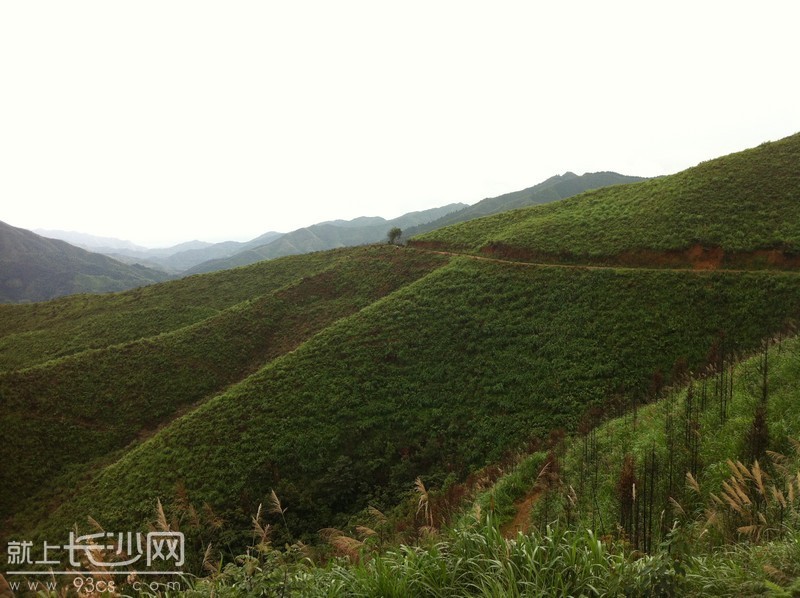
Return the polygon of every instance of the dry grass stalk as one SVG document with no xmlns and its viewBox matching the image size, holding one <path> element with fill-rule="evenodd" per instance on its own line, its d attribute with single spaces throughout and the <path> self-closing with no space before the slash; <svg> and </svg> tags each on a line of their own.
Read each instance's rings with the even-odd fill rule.
<svg viewBox="0 0 800 598">
<path fill-rule="evenodd" d="M 167 532 L 171 531 L 170 526 L 167 520 L 160 498 L 157 498 L 156 509 L 156 528 L 158 531 Z"/>
<path fill-rule="evenodd" d="M 781 571 L 775 567 L 769 564 L 765 564 L 761 567 L 768 575 L 779 583 L 785 584 L 789 582 L 791 578 Z"/>
<path fill-rule="evenodd" d="M 427 523 L 427 527 L 433 528 L 433 518 L 430 506 L 430 496 L 420 476 L 415 479 L 415 489 L 419 495 L 419 499 L 417 513 L 424 511 L 425 519 Z"/>
<path fill-rule="evenodd" d="M 540 481 L 541 482 L 545 481 L 545 477 L 548 473 L 552 462 L 547 460 L 537 475 L 536 479 L 534 483 L 535 486 L 540 485 Z"/>
<path fill-rule="evenodd" d="M 100 532 L 106 533 L 103 527 L 92 517 L 91 516 L 87 516 L 87 520 L 89 524 Z"/>
<path fill-rule="evenodd" d="M 680 513 L 682 516 L 686 516 L 686 512 L 677 500 L 670 496 L 668 499 L 671 505 L 672 505 L 676 512 Z"/>
<path fill-rule="evenodd" d="M 374 530 L 365 526 L 356 526 L 355 529 L 356 533 L 362 538 L 365 539 L 369 537 L 377 536 L 379 534 Z"/>
<path fill-rule="evenodd" d="M 481 520 L 482 510 L 480 505 L 478 502 L 474 502 L 472 510 L 473 516 L 477 522 Z"/>
<path fill-rule="evenodd" d="M 186 512 L 188 515 L 190 523 L 194 528 L 200 528 L 200 519 L 197 511 L 193 505 L 189 504 Z"/>
<path fill-rule="evenodd" d="M 360 558 L 360 554 L 364 544 L 360 541 L 347 535 L 342 531 L 336 528 L 325 528 L 319 531 L 319 536 L 328 543 L 335 551 L 340 556 L 345 556 L 354 562 L 358 562 Z"/>
<path fill-rule="evenodd" d="M 697 481 L 694 477 L 691 472 L 687 472 L 686 477 L 687 483 L 691 489 L 699 495 L 700 493 L 700 487 Z"/>
<path fill-rule="evenodd" d="M 779 478 L 772 481 L 756 459 L 750 468 L 746 468 L 741 462 L 728 461 L 732 476 L 722 483 L 723 490 L 719 496 L 713 493 L 709 495 L 712 502 L 729 515 L 724 518 L 716 518 L 714 522 L 724 537 L 733 541 L 732 531 L 747 536 L 750 541 L 759 542 L 769 539 L 786 528 L 787 524 L 784 518 L 788 515 L 796 516 L 795 500 L 800 494 L 800 475 Z M 772 453 L 771 457 L 774 463 L 783 467 L 775 467 L 778 473 L 787 472 L 787 459 L 778 453 Z M 711 517 L 708 517 L 706 527 L 712 527 Z"/>
<path fill-rule="evenodd" d="M 272 488 L 270 495 L 270 505 L 271 503 L 270 511 L 271 513 L 279 515 L 283 517 L 287 509 L 283 508 L 279 499 L 273 488 Z"/>
<path fill-rule="evenodd" d="M 762 497 L 766 498 L 766 492 L 764 484 L 764 479 L 766 475 L 762 471 L 758 460 L 755 460 L 752 469 L 752 476 Z"/>
<path fill-rule="evenodd" d="M 786 475 L 787 473 L 788 458 L 784 455 L 780 453 L 769 450 L 764 451 L 774 466 L 781 474 Z"/>
<path fill-rule="evenodd" d="M 220 562 L 218 561 L 216 562 L 212 560 L 212 545 L 210 542 L 205 549 L 202 563 L 203 569 L 213 575 L 219 573 L 219 568 Z"/>
<path fill-rule="evenodd" d="M 215 529 L 221 529 L 225 523 L 224 519 L 218 516 L 207 502 L 203 502 L 203 511 L 206 518 L 211 526 Z"/>
<path fill-rule="evenodd" d="M 800 440 L 799 440 L 789 437 L 788 439 L 794 450 L 796 455 L 800 456 Z"/>
<path fill-rule="evenodd" d="M 258 507 L 256 515 L 252 518 L 254 538 L 254 545 L 258 548 L 262 548 L 269 545 L 269 540 L 270 528 L 269 524 L 262 525 L 261 521 L 262 505 L 261 502 Z"/>
<path fill-rule="evenodd" d="M 385 514 L 376 508 L 371 506 L 368 507 L 368 512 L 379 525 L 387 524 L 388 519 Z"/>
<path fill-rule="evenodd" d="M 578 497 L 574 488 L 571 484 L 566 496 L 570 504 L 571 508 L 576 508 L 578 501 Z"/>
<path fill-rule="evenodd" d="M 363 546 L 362 542 L 356 539 L 346 535 L 334 536 L 330 541 L 330 544 L 343 556 L 347 557 L 352 561 L 357 563 L 360 559 L 360 551 Z"/>
</svg>

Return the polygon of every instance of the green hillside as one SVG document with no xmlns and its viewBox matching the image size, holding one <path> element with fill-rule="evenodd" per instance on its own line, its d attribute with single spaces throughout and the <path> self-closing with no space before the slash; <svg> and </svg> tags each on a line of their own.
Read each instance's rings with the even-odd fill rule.
<svg viewBox="0 0 800 598">
<path fill-rule="evenodd" d="M 658 402 L 644 406 L 633 413 L 603 422 L 602 414 L 593 413 L 579 433 L 544 452 L 532 453 L 479 499 L 481 506 L 493 505 L 497 523 L 509 536 L 552 526 L 594 530 L 597 537 L 613 535 L 625 541 L 628 548 L 646 552 L 662 562 L 662 574 L 683 595 L 762 595 L 789 586 L 787 595 L 795 595 L 800 585 L 800 394 L 800 341 L 796 339 L 766 339 L 762 348 L 743 362 L 719 358 L 711 368 L 683 382 Z"/>
<path fill-rule="evenodd" d="M 135 264 L 127 265 L 102 255 L 89 252 L 59 240 L 45 238 L 28 231 L 0 222 L 0 303 L 41 301 L 64 295 L 79 293 L 99 293 L 123 290 L 166 280 L 170 277 L 163 272 Z"/>
<path fill-rule="evenodd" d="M 85 350 L 102 348 L 179 329 L 203 320 L 246 300 L 272 292 L 305 276 L 313 276 L 350 253 L 330 252 L 304 255 L 240 269 L 215 273 L 200 277 L 188 277 L 161 285 L 153 285 L 118 294 L 72 296 L 41 303 L 9 305 L 0 304 L 0 371 L 25 367 Z"/>
<path fill-rule="evenodd" d="M 586 173 L 579 176 L 572 172 L 568 172 L 563 175 L 556 175 L 532 187 L 490 198 L 486 198 L 474 204 L 441 217 L 434 221 L 407 229 L 404 235 L 408 238 L 458 223 L 519 208 L 561 200 L 592 189 L 644 181 L 642 177 L 621 175 L 613 172 Z"/>
<path fill-rule="evenodd" d="M 798 135 L 704 163 L 675 175 L 634 184 L 601 189 L 558 202 L 504 213 L 438 230 L 416 237 L 417 245 L 520 259 L 561 262 L 643 265 L 696 265 L 703 268 L 719 265 L 797 266 L 800 249 L 800 221 L 797 216 L 800 199 L 800 139 Z"/>
<path fill-rule="evenodd" d="M 800 379 L 800 344 L 796 338 L 773 345 L 768 353 L 760 353 L 735 366 L 726 360 L 725 369 L 713 367 L 709 374 L 683 384 L 660 401 L 598 426 L 595 430 L 585 430 L 558 450 L 558 480 L 539 499 L 526 522 L 532 526 L 543 523 L 547 508 L 547 523 L 566 516 L 566 488 L 582 488 L 570 515 L 570 525 L 595 527 L 600 535 L 612 532 L 619 523 L 636 549 L 651 550 L 665 539 L 674 520 L 686 522 L 699 517 L 704 508 L 715 509 L 728 520 L 708 522 L 707 541 L 710 545 L 746 539 L 757 530 L 741 529 L 749 515 L 758 520 L 757 512 L 737 512 L 735 505 L 715 503 L 710 493 L 724 497 L 724 483 L 732 476 L 752 480 L 752 465 L 760 460 L 765 484 L 796 474 L 800 465 L 800 445 L 796 444 L 800 431 L 800 397 L 797 390 Z M 630 513 L 624 513 L 625 497 L 635 482 L 643 493 L 646 486 L 650 491 Z M 762 539 L 781 536 L 778 521 L 763 522 Z M 767 507 L 780 507 L 771 495 L 750 505 L 768 516 Z M 745 463 L 750 473 L 732 470 L 729 461 Z M 667 525 L 649 517 L 649 512 L 665 513 Z M 800 502 L 785 506 L 787 517 Z M 796 529 L 800 519 L 784 522 Z M 626 478 L 626 460 L 632 475 Z M 785 478 L 778 489 L 785 493 Z M 537 456 L 544 463 L 546 455 L 540 452 Z M 759 423 L 759 410 L 763 408 L 763 420 Z"/>
<path fill-rule="evenodd" d="M 456 516 L 446 520 L 448 501 L 458 492 L 440 492 L 421 486 L 409 502 L 421 505 L 415 523 L 428 525 L 415 543 L 401 543 L 375 513 L 361 520 L 361 527 L 327 531 L 329 550 L 343 559 L 317 565 L 276 550 L 268 530 L 255 550 L 210 578 L 194 584 L 194 595 L 233 595 L 236 587 L 302 595 L 461 596 L 585 595 L 593 596 L 794 596 L 800 587 L 800 419 L 797 389 L 800 382 L 800 341 L 792 337 L 738 364 L 726 359 L 725 367 L 706 371 L 633 414 L 610 419 L 595 411 L 575 436 L 551 439 L 549 449 L 524 455 L 473 502 L 457 503 Z M 723 374 L 727 403 L 721 411 Z"/>
<path fill-rule="evenodd" d="M 669 371 L 676 360 L 686 357 L 693 366 L 704 360 L 718 330 L 729 330 L 733 347 L 753 347 L 765 334 L 800 313 L 800 277 L 794 274 L 687 273 L 666 271 L 555 269 L 496 264 L 462 258 L 334 325 L 153 436 L 106 469 L 46 523 L 51 532 L 90 514 L 105 525 L 143 523 L 152 516 L 153 498 L 174 499 L 176 488 L 184 488 L 197 504 L 208 503 L 228 522 L 241 521 L 274 489 L 292 508 L 287 516 L 293 529 L 311 534 L 366 506 L 369 500 L 385 506 L 397 501 L 417 474 L 442 482 L 449 474 L 460 478 L 531 438 L 556 427 L 574 428 L 587 405 L 602 404 L 609 396 L 645 397 L 654 371 Z"/>
<path fill-rule="evenodd" d="M 0 498 L 0 514 L 7 516 L 48 481 L 67 470 L 71 473 L 146 436 L 179 413 L 252 373 L 262 365 L 291 350 L 323 328 L 442 264 L 441 256 L 420 255 L 412 261 L 405 257 L 399 263 L 396 248 L 379 247 L 330 253 L 324 256 L 327 262 L 315 275 L 307 268 L 309 259 L 281 260 L 275 269 L 261 266 L 261 274 L 274 274 L 273 281 L 285 279 L 291 265 L 295 267 L 294 280 L 262 295 L 246 299 L 196 323 L 158 335 L 81 352 L 29 368 L 0 374 L 0 393 L 3 409 L 0 419 L 6 440 L 0 448 L 0 460 L 6 464 L 0 473 L 0 485 L 7 489 Z M 160 294 L 179 293 L 186 281 L 164 285 Z M 255 272 L 237 271 L 238 276 L 252 278 Z"/>
<path fill-rule="evenodd" d="M 0 449 L 2 536 L 56 540 L 91 516 L 107 529 L 148 529 L 159 499 L 168 517 L 185 530 L 191 547 L 187 568 L 198 574 L 209 541 L 229 559 L 254 545 L 252 516 L 277 494 L 283 506 L 268 519 L 274 546 L 300 541 L 318 546 L 330 526 L 347 527 L 368 507 L 408 509 L 408 494 L 418 477 L 443 494 L 525 447 L 549 442 L 555 451 L 562 433 L 588 435 L 587 413 L 637 413 L 636 427 L 613 438 L 621 447 L 639 446 L 632 436 L 648 424 L 648 407 L 666 384 L 678 384 L 685 369 L 698 371 L 724 357 L 756 351 L 763 340 L 800 318 L 800 271 L 792 259 L 800 229 L 800 178 L 796 170 L 800 135 L 710 162 L 670 177 L 585 193 L 569 199 L 466 222 L 418 237 L 411 247 L 379 245 L 290 257 L 110 295 L 71 297 L 34 305 L 0 306 L 0 420 L 6 441 Z M 615 534 L 614 506 L 597 491 L 588 510 L 594 531 Z M 499 518 L 523 512 L 513 504 L 533 488 L 524 483 L 503 512 L 499 493 L 492 509 Z M 582 536 L 581 546 L 624 567 L 624 551 L 606 550 Z M 488 529 L 468 531 L 470 541 L 506 546 Z M 555 494 L 533 507 L 547 509 L 539 523 L 560 513 Z M 635 547 L 646 552 L 667 536 L 651 533 Z M 546 533 L 527 546 L 560 538 Z M 535 454 L 528 461 L 528 472 L 539 472 Z M 636 535 L 657 519 L 636 522 Z M 787 418 L 784 437 L 795 425 Z"/>
</svg>

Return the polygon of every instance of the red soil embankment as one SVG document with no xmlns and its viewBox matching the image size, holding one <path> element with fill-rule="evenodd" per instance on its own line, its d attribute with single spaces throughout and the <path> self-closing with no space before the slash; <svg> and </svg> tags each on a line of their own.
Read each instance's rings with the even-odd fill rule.
<svg viewBox="0 0 800 598">
<path fill-rule="evenodd" d="M 556 254 L 543 252 L 497 243 L 490 243 L 480 249 L 481 255 L 498 259 L 552 264 L 618 266 L 658 268 L 689 268 L 699 270 L 732 269 L 772 269 L 789 270 L 800 269 L 800 254 L 784 248 L 761 249 L 742 252 L 726 252 L 722 247 L 696 244 L 682 250 L 655 250 L 649 249 L 631 250 L 613 256 L 577 255 L 566 252 Z M 437 250 L 442 250 L 442 244 L 437 244 Z"/>
</svg>

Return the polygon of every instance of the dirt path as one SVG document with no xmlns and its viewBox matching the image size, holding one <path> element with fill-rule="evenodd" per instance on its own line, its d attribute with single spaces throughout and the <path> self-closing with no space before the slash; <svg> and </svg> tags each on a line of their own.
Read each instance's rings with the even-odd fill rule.
<svg viewBox="0 0 800 598">
<path fill-rule="evenodd" d="M 699 273 L 710 272 L 739 273 L 749 273 L 753 272 L 781 274 L 800 274 L 799 270 L 767 269 L 702 268 L 684 267 L 679 268 L 669 267 L 628 266 L 618 265 L 595 265 L 573 264 L 563 264 L 548 262 L 533 262 L 489 257 L 473 254 L 431 249 L 419 247 L 407 246 L 404 249 L 409 250 L 455 257 L 461 257 L 479 261 L 496 263 L 520 267 L 562 268 L 566 269 L 587 270 L 646 271 Z"/>
<path fill-rule="evenodd" d="M 512 538 L 520 532 L 524 534 L 530 532 L 531 522 L 531 513 L 534 505 L 537 501 L 541 494 L 541 489 L 534 487 L 523 499 L 515 504 L 516 513 L 514 519 L 501 527 L 501 532 L 505 538 Z"/>
</svg>

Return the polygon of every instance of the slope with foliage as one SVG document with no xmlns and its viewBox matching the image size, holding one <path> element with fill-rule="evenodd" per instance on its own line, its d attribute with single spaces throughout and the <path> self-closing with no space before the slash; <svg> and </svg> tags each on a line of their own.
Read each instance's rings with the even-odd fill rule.
<svg viewBox="0 0 800 598">
<path fill-rule="evenodd" d="M 274 488 L 290 506 L 290 526 L 308 533 L 341 520 L 371 501 L 391 505 L 418 474 L 440 481 L 451 475 L 459 478 L 535 435 L 544 435 L 552 427 L 574 427 L 586 406 L 603 403 L 610 395 L 645 397 L 654 371 L 667 371 L 682 356 L 694 365 L 703 360 L 719 329 L 728 329 L 732 346 L 751 347 L 766 333 L 800 312 L 800 277 L 789 273 L 696 273 L 657 271 L 541 268 L 460 258 L 348 318 L 343 318 L 298 348 L 178 420 L 112 464 L 47 522 L 49 529 L 65 529 L 88 513 L 106 525 L 123 525 L 149 518 L 156 495 L 167 501 L 180 487 L 201 504 L 207 502 L 228 521 L 241 521 Z"/>
<path fill-rule="evenodd" d="M 166 280 L 170 277 L 165 273 L 138 265 L 127 265 L 102 255 L 89 252 L 59 240 L 47 239 L 29 231 L 0 222 L 0 303 L 41 301 L 64 295 L 76 293 L 99 293 L 123 290 Z"/>
<path fill-rule="evenodd" d="M 405 231 L 408 238 L 448 226 L 482 217 L 528 206 L 548 203 L 567 198 L 592 189 L 644 181 L 643 177 L 629 176 L 611 172 L 586 173 L 580 176 L 568 171 L 563 175 L 556 175 L 534 186 L 518 191 L 491 198 L 485 199 L 426 224 L 415 226 Z"/>
<path fill-rule="evenodd" d="M 248 299 L 194 324 L 155 336 L 85 351 L 40 365 L 0 375 L 0 396 L 3 408 L 0 420 L 5 436 L 0 455 L 5 465 L 0 473 L 0 484 L 7 490 L 0 499 L 0 514 L 7 516 L 41 486 L 69 467 L 79 467 L 120 449 L 164 424 L 179 412 L 214 394 L 292 349 L 338 319 L 354 313 L 385 294 L 421 276 L 445 262 L 441 256 L 421 255 L 415 261 L 400 257 L 393 247 L 348 250 L 327 255 L 327 267 L 312 275 L 308 270 L 297 270 L 297 280 L 265 294 Z M 184 280 L 162 288 L 162 293 L 181 290 Z"/>
<path fill-rule="evenodd" d="M 308 276 L 313 276 L 340 260 L 347 259 L 351 254 L 347 252 L 305 255 L 199 277 L 189 277 L 159 285 L 153 285 L 115 294 L 70 296 L 43 303 L 9 305 L 0 303 L 0 371 L 22 368 L 90 349 L 98 349 L 179 329 L 215 315 L 245 300 L 264 295 Z"/>
<path fill-rule="evenodd" d="M 738 265 L 751 269 L 694 271 L 687 268 L 645 268 L 542 265 L 497 259 L 546 256 L 594 262 L 638 252 L 652 257 L 698 245 L 718 243 L 727 256 L 771 248 L 782 254 L 796 243 L 798 179 L 790 164 L 799 138 L 790 138 L 659 180 L 624 186 L 444 229 L 426 242 L 440 249 L 385 247 L 360 250 L 382 254 L 387 261 L 375 269 L 346 253 L 304 257 L 313 273 L 294 272 L 295 278 L 206 315 L 178 314 L 191 325 L 169 321 L 173 328 L 154 338 L 131 337 L 120 346 L 104 345 L 49 362 L 41 357 L 55 352 L 46 342 L 16 345 L 31 353 L 15 361 L 39 365 L 2 375 L 20 429 L 47 409 L 61 417 L 102 406 L 114 406 L 148 437 L 126 447 L 121 432 L 83 463 L 63 463 L 60 486 L 31 498 L 38 508 L 24 511 L 9 502 L 12 528 L 26 537 L 57 538 L 89 514 L 110 529 L 144 529 L 158 497 L 167 508 L 162 517 L 184 524 L 197 566 L 210 540 L 230 553 L 253 542 L 251 518 L 261 504 L 276 503 L 271 534 L 277 546 L 291 540 L 317 541 L 320 528 L 345 525 L 365 506 L 388 507 L 402 499 L 419 475 L 430 488 L 449 487 L 535 438 L 550 438 L 554 453 L 561 436 L 552 430 L 587 431 L 586 409 L 637 410 L 637 425 L 644 426 L 647 403 L 684 371 L 720 361 L 725 371 L 734 352 L 756 350 L 761 341 L 800 315 L 800 276 L 788 257 L 781 272 L 754 258 Z M 619 564 L 617 548 L 607 550 L 579 532 L 562 538 L 545 534 L 524 545 L 524 552 L 549 543 L 597 555 L 589 569 Z M 620 523 L 644 551 L 662 536 L 641 532 L 656 523 L 655 505 Z M 555 495 L 528 486 L 525 504 L 546 521 L 560 511 Z M 41 311 L 19 312 L 20 320 L 8 326 L 9 335 L 39 330 L 47 305 Z M 657 558 L 642 565 L 641 575 L 668 581 L 678 573 Z M 436 522 L 429 492 L 419 480 L 419 510 L 429 527 Z M 141 404 L 165 417 L 150 421 L 138 411 L 138 389 L 152 385 L 155 391 Z M 303 316 L 295 301 L 321 314 L 319 326 L 302 327 Z M 606 521 L 610 512 L 598 493 L 589 512 Z M 49 449 L 42 444 L 24 466 L 32 472 Z M 701 214 L 703 235 L 690 228 L 688 209 Z M 491 557 L 508 545 L 487 537 Z M 184 283 L 202 286 L 215 277 L 197 276 Z M 557 488 L 559 470 L 553 465 L 546 478 Z M 122 377 L 107 387 L 102 380 L 118 369 Z M 488 252 L 494 255 L 441 255 L 449 251 Z M 124 369 L 124 350 L 135 356 L 134 367 Z M 101 432 L 77 420 L 87 438 Z M 21 444 L 33 444 L 36 433 L 22 432 Z M 480 542 L 481 533 L 467 530 L 466 542 Z M 125 389 L 125 401 L 116 401 L 111 388 Z M 541 215 L 553 214 L 551 237 Z M 763 438 L 762 426 L 751 426 L 752 438 Z M 632 219 L 654 231 L 629 229 Z M 177 418 L 174 409 L 197 406 Z M 401 566 L 402 561 L 388 559 L 385 567 Z M 24 411 L 39 399 L 41 410 Z M 156 295 L 174 287 L 153 286 Z M 48 389 L 49 376 L 63 376 Z M 77 478 L 72 491 L 59 491 Z M 532 460 L 527 471 L 542 471 Z M 730 376 L 717 384 L 728 389 Z"/>
<path fill-rule="evenodd" d="M 475 506 L 449 525 L 434 517 L 417 543 L 394 543 L 386 529 L 387 519 L 376 511 L 355 530 L 327 530 L 328 543 L 340 558 L 316 565 L 302 558 L 297 545 L 282 553 L 274 548 L 268 521 L 276 521 L 273 512 L 254 520 L 252 549 L 237 562 L 218 567 L 210 578 L 193 583 L 190 595 L 237 596 L 237 590 L 327 596 L 373 595 L 388 596 L 502 596 L 547 595 L 625 596 L 796 595 L 800 587 L 800 444 L 800 419 L 797 408 L 800 373 L 800 342 L 796 338 L 737 365 L 725 366 L 733 378 L 733 394 L 723 422 L 715 399 L 708 395 L 705 409 L 687 408 L 687 386 L 642 409 L 635 421 L 630 414 L 584 430 L 580 435 L 557 442 L 549 451 L 530 454 L 481 496 Z M 656 449 L 662 464 L 668 463 L 666 432 L 673 416 L 674 433 L 684 439 L 686 423 L 679 420 L 688 413 L 696 422 L 692 429 L 701 439 L 697 471 L 674 469 L 688 481 L 673 488 L 676 499 L 657 505 L 652 527 L 663 530 L 646 552 L 632 550 L 634 540 L 619 519 L 625 511 L 624 497 L 646 503 L 651 497 L 640 469 L 636 489 L 621 482 L 628 461 L 645 464 Z M 539 497 L 529 529 L 504 531 L 503 521 L 522 497 L 536 487 Z M 769 430 L 761 462 L 752 460 L 753 421 L 767 388 L 765 428 Z M 418 495 L 420 509 L 433 508 L 439 496 L 422 486 Z M 696 391 L 709 390 L 718 372 L 710 372 L 690 384 Z M 687 446 L 683 442 L 673 446 L 676 466 Z"/>
<path fill-rule="evenodd" d="M 709 367 L 671 390 L 659 401 L 604 423 L 594 412 L 579 433 L 547 451 L 532 454 L 480 498 L 481 505 L 492 504 L 500 523 L 510 520 L 531 492 L 537 497 L 534 508 L 526 511 L 523 528 L 544 530 L 551 526 L 594 530 L 597 535 L 616 536 L 628 550 L 644 551 L 665 562 L 666 570 L 685 584 L 684 590 L 700 595 L 755 594 L 783 586 L 800 587 L 800 536 L 800 419 L 798 387 L 800 383 L 800 342 L 796 337 L 786 341 L 767 338 L 761 349 L 739 364 L 734 354 L 725 359 L 716 351 Z"/>
<path fill-rule="evenodd" d="M 509 212 L 449 227 L 416 237 L 416 243 L 461 251 L 480 252 L 514 258 L 586 263 L 661 264 L 696 264 L 709 266 L 741 263 L 737 256 L 743 254 L 747 265 L 797 265 L 800 251 L 800 221 L 797 217 L 800 185 L 800 139 L 798 135 L 703 163 L 678 174 L 635 184 L 601 189 L 558 202 Z"/>
</svg>

